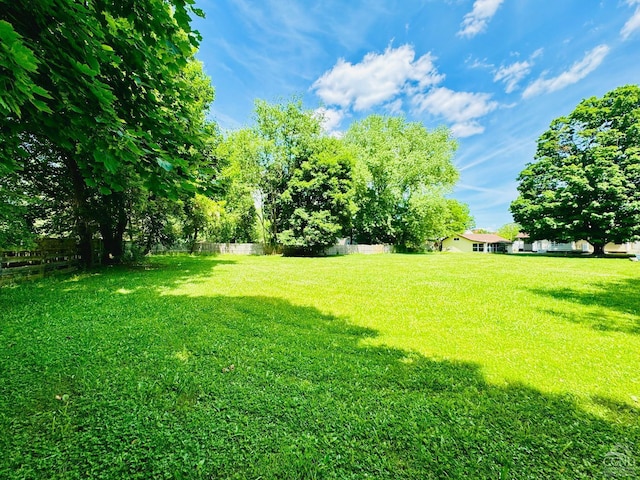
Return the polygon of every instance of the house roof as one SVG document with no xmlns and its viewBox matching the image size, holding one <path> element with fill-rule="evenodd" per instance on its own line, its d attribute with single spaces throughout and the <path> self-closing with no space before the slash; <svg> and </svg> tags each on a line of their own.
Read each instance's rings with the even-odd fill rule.
<svg viewBox="0 0 640 480">
<path fill-rule="evenodd" d="M 460 236 L 474 242 L 483 243 L 511 243 L 510 241 L 498 235 L 494 234 L 481 234 L 466 233 L 458 235 Z"/>
<path fill-rule="evenodd" d="M 526 233 L 520 232 L 516 235 L 516 238 L 521 239 L 528 239 L 529 237 L 530 236 Z"/>
</svg>

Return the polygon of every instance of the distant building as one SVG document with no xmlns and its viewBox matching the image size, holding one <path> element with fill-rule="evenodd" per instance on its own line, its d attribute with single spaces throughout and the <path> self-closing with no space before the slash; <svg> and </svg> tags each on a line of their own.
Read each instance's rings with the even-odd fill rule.
<svg viewBox="0 0 640 480">
<path fill-rule="evenodd" d="M 588 242 L 584 240 L 580 240 L 567 242 L 558 242 L 546 240 L 539 240 L 531 241 L 528 234 L 523 233 L 519 233 L 513 243 L 512 248 L 513 253 L 521 252 L 552 253 L 556 252 L 575 253 L 593 253 L 594 247 Z M 604 250 L 606 254 L 635 254 L 640 253 L 640 242 L 628 242 L 617 244 L 609 242 L 605 245 Z"/>
<path fill-rule="evenodd" d="M 483 234 L 466 233 L 445 238 L 442 243 L 442 251 L 462 253 L 506 253 L 512 242 L 495 234 Z"/>
<path fill-rule="evenodd" d="M 512 253 L 523 252 L 533 252 L 533 244 L 532 244 L 528 234 L 519 232 L 513 242 L 512 247 Z"/>
</svg>

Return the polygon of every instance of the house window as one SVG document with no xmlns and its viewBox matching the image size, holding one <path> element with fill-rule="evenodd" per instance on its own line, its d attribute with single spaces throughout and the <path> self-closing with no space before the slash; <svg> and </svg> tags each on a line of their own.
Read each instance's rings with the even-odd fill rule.
<svg viewBox="0 0 640 480">
<path fill-rule="evenodd" d="M 476 252 L 483 252 L 484 250 L 484 244 L 480 243 L 474 243 L 473 246 L 473 251 Z"/>
<path fill-rule="evenodd" d="M 459 241 L 460 239 L 456 237 L 456 238 L 453 239 L 453 241 Z"/>
</svg>

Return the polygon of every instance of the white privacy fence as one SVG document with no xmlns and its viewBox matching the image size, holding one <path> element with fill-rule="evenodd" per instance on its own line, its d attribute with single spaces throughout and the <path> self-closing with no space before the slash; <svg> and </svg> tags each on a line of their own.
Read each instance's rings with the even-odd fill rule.
<svg viewBox="0 0 640 480">
<path fill-rule="evenodd" d="M 197 253 L 220 254 L 249 255 L 264 255 L 269 252 L 266 251 L 264 245 L 259 243 L 227 243 L 197 242 L 193 249 L 185 245 L 167 248 L 161 245 L 156 246 L 151 250 L 151 254 L 179 253 Z M 353 245 L 339 244 L 325 250 L 324 255 L 329 256 L 355 254 L 379 254 L 392 253 L 392 247 L 388 245 Z"/>
</svg>

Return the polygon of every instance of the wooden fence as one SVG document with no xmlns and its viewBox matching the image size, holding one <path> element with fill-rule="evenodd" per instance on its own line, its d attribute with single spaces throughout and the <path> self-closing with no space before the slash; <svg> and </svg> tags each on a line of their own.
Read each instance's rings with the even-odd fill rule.
<svg viewBox="0 0 640 480">
<path fill-rule="evenodd" d="M 35 279 L 57 273 L 65 273 L 77 270 L 79 266 L 80 257 L 76 250 L 63 249 L 53 250 L 49 249 L 43 250 L 23 251 L 4 251 L 0 252 L 0 285 L 26 279 Z"/>
<path fill-rule="evenodd" d="M 43 238 L 37 241 L 37 247 L 33 250 L 12 250 L 0 251 L 0 285 L 6 284 L 29 279 L 36 279 L 55 274 L 69 273 L 79 269 L 81 257 L 75 240 L 71 239 Z M 96 265 L 100 263 L 101 251 L 101 242 L 95 241 L 92 248 L 93 261 Z"/>
</svg>

